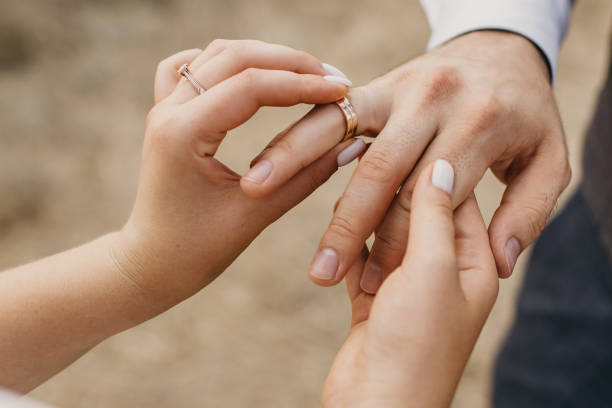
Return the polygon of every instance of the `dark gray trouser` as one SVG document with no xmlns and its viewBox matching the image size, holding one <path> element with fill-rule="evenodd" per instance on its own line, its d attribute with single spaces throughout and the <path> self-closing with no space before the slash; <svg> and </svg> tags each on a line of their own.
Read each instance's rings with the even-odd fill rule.
<svg viewBox="0 0 612 408">
<path fill-rule="evenodd" d="M 586 139 L 583 160 L 583 184 L 561 214 L 549 225 L 535 245 L 518 303 L 516 320 L 501 351 L 496 365 L 493 395 L 494 407 L 538 407 L 612 407 L 612 116 L 612 64 Z"/>
<path fill-rule="evenodd" d="M 612 266 L 607 252 L 599 237 L 599 230 L 580 189 L 556 219 L 551 222 L 535 245 L 518 303 L 516 320 L 499 355 L 495 370 L 493 403 L 496 408 L 565 407 L 612 407 Z"/>
</svg>

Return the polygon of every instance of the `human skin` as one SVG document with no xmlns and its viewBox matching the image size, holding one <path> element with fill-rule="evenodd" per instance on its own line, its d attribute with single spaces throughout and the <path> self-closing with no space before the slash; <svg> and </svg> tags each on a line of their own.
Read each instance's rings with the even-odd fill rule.
<svg viewBox="0 0 612 408">
<path fill-rule="evenodd" d="M 240 176 L 215 159 L 214 154 L 227 132 L 245 122 L 262 106 L 287 106 L 300 103 L 321 104 L 333 102 L 346 94 L 348 86 L 323 78 L 329 74 L 315 57 L 288 48 L 254 41 L 228 41 L 218 40 L 203 51 L 197 49 L 180 52 L 160 63 L 155 80 L 155 105 L 148 115 L 137 198 L 130 217 L 123 228 L 77 248 L 0 274 L 0 386 L 23 392 L 29 391 L 71 363 L 106 338 L 155 316 L 197 292 L 221 274 L 263 229 L 305 198 L 336 171 L 338 154 L 356 142 L 348 141 L 336 147 L 308 166 L 276 192 L 262 199 L 249 198 L 240 189 Z M 192 71 L 208 91 L 199 97 L 185 80 L 179 82 L 177 68 L 190 62 Z"/>
<path fill-rule="evenodd" d="M 382 282 L 402 261 L 409 235 L 411 197 L 417 175 L 434 159 L 445 158 L 456 170 L 456 183 L 452 195 L 453 206 L 457 207 L 466 199 L 489 168 L 507 187 L 489 227 L 489 236 L 499 275 L 504 278 L 510 276 L 519 254 L 537 238 L 546 224 L 559 196 L 568 184 L 571 176 L 563 129 L 549 79 L 549 72 L 540 52 L 522 36 L 506 32 L 482 31 L 463 35 L 409 62 L 361 87 L 351 89 L 349 96 L 359 117 L 358 133 L 377 137 L 361 160 L 341 199 L 309 269 L 310 278 L 316 283 L 324 286 L 337 285 L 357 259 L 366 239 L 375 231 L 376 237 L 363 274 L 362 288 L 374 294 Z M 255 183 L 246 175 L 242 181 L 242 188 L 249 196 L 262 197 L 273 192 L 300 169 L 325 152 L 341 139 L 345 128 L 344 119 L 338 109 L 329 105 L 316 108 L 289 129 L 279 135 L 254 163 L 269 162 L 273 170 L 264 182 Z M 317 137 L 311 137 L 316 128 L 328 129 Z"/>
<path fill-rule="evenodd" d="M 488 234 L 473 193 L 453 212 L 451 195 L 432 184 L 432 165 L 428 165 L 421 173 L 413 193 L 409 242 L 402 263 L 385 281 L 375 296 L 363 291 L 360 286 L 361 276 L 369 253 L 365 247 L 356 263 L 350 269 L 345 279 L 352 308 L 351 328 L 347 339 L 337 355 L 324 386 L 322 399 L 324 408 L 347 407 L 393 407 L 446 408 L 450 405 L 466 363 L 498 294 L 498 278 L 495 264 L 489 245 Z"/>
</svg>

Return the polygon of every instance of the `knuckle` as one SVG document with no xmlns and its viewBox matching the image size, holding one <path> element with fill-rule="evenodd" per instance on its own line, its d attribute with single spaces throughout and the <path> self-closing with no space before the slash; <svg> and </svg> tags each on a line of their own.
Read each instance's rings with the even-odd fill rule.
<svg viewBox="0 0 612 408">
<path fill-rule="evenodd" d="M 454 211 L 454 209 L 451 198 L 449 194 L 438 189 L 434 189 L 431 191 L 419 191 L 415 194 L 414 199 L 410 204 L 413 212 L 421 212 L 426 208 L 430 211 L 422 212 L 425 214 L 429 214 L 429 217 L 435 217 L 435 218 L 451 216 Z"/>
<path fill-rule="evenodd" d="M 470 133 L 475 134 L 484 132 L 492 128 L 507 114 L 508 110 L 503 102 L 494 94 L 490 93 L 479 98 L 473 105 L 473 112 L 471 116 L 471 122 L 469 127 Z"/>
<path fill-rule="evenodd" d="M 494 263 L 491 267 L 491 273 L 488 273 L 485 279 L 482 279 L 480 283 L 481 285 L 480 292 L 488 306 L 492 307 L 499 293 L 499 280 L 497 274 L 495 273 L 496 269 Z"/>
<path fill-rule="evenodd" d="M 452 94 L 461 84 L 461 79 L 459 69 L 453 66 L 447 65 L 437 66 L 430 71 L 423 84 L 424 88 L 424 93 L 422 101 L 423 105 L 430 105 L 446 98 Z"/>
<path fill-rule="evenodd" d="M 164 150 L 165 150 L 171 145 L 176 143 L 180 140 L 176 135 L 182 134 L 182 124 L 179 118 L 175 116 L 161 113 L 160 108 L 156 107 L 152 108 L 147 117 L 147 139 L 151 146 Z"/>
<path fill-rule="evenodd" d="M 428 199 L 428 201 L 425 205 L 432 207 L 436 214 L 443 215 L 452 214 L 454 209 L 450 198 L 447 193 L 443 193 L 439 194 L 436 194 Z M 424 204 L 420 204 L 421 206 Z"/>
<path fill-rule="evenodd" d="M 548 203 L 552 199 L 543 197 L 531 205 L 526 206 L 524 209 L 524 222 L 530 238 L 534 239 L 539 236 L 546 226 L 550 212 L 544 208 L 554 207 L 554 203 Z"/>
<path fill-rule="evenodd" d="M 255 40 L 235 40 L 226 46 L 226 51 L 232 52 L 235 56 L 240 57 L 245 55 L 247 50 L 256 46 L 259 44 L 263 44 L 259 41 Z"/>
<path fill-rule="evenodd" d="M 232 42 L 231 40 L 223 39 L 218 38 L 218 39 L 213 40 L 207 47 L 207 49 L 219 50 L 224 49 Z"/>
<path fill-rule="evenodd" d="M 242 88 L 252 88 L 257 83 L 259 74 L 259 70 L 252 68 L 248 68 L 244 70 L 239 74 L 238 74 L 237 78 Z"/>
<path fill-rule="evenodd" d="M 413 191 L 413 187 L 411 186 L 404 185 L 400 190 L 397 196 L 396 200 L 397 208 L 402 212 L 403 216 L 409 219 L 411 211 L 411 204 Z"/>
<path fill-rule="evenodd" d="M 406 241 L 392 231 L 387 228 L 382 227 L 376 234 L 376 240 L 378 243 L 378 249 L 382 249 L 383 253 L 387 254 L 390 252 L 404 252 L 406 245 Z"/>
<path fill-rule="evenodd" d="M 479 266 L 480 278 L 474 281 L 473 292 L 478 302 L 477 307 L 487 313 L 487 314 L 493 306 L 499 294 L 499 279 L 497 273 L 497 269 L 493 261 L 490 265 L 482 266 L 482 270 Z"/>
<path fill-rule="evenodd" d="M 246 68 L 245 61 L 246 55 L 244 51 L 244 45 L 237 42 L 235 42 L 229 45 L 223 50 L 223 54 L 227 56 L 231 59 L 234 64 L 238 64 L 242 69 Z"/>
<path fill-rule="evenodd" d="M 572 177 L 572 170 L 570 164 L 568 160 L 565 160 L 562 170 L 562 187 L 561 185 L 562 190 L 565 190 L 571 181 Z"/>
<path fill-rule="evenodd" d="M 344 241 L 352 241 L 356 240 L 360 238 L 360 236 L 354 227 L 352 222 L 344 216 L 340 214 L 336 213 L 332 219 L 329 226 L 328 231 L 337 236 Z"/>
<path fill-rule="evenodd" d="M 560 189 L 559 193 L 563 191 L 569 184 L 571 180 L 572 176 L 572 171 L 568 155 L 567 148 L 562 138 L 556 150 L 556 153 L 554 161 L 558 163 L 556 171 L 558 172 L 559 176 L 560 185 Z"/>
<path fill-rule="evenodd" d="M 334 204 L 333 209 L 333 214 L 335 214 L 339 206 L 341 199 L 340 197 Z"/>
<path fill-rule="evenodd" d="M 310 54 L 304 51 L 299 50 L 295 50 L 295 59 L 299 66 L 303 66 L 311 64 L 314 64 L 319 62 L 319 60 Z"/>
<path fill-rule="evenodd" d="M 372 150 L 365 155 L 360 162 L 357 169 L 358 174 L 363 178 L 378 182 L 388 182 L 394 178 L 394 161 L 388 152 L 379 150 Z"/>
<path fill-rule="evenodd" d="M 151 109 L 150 109 L 146 116 L 146 126 L 148 130 L 154 123 L 158 114 L 158 105 L 156 105 Z"/>
<path fill-rule="evenodd" d="M 296 147 L 292 139 L 287 138 L 283 138 L 276 143 L 273 148 L 284 158 L 284 162 L 291 164 L 292 168 L 294 166 L 300 169 L 307 167 L 310 163 L 307 157 L 300 153 L 300 151 Z"/>
<path fill-rule="evenodd" d="M 170 58 L 165 58 L 159 62 L 156 68 L 156 74 L 158 75 L 166 71 L 166 67 L 170 64 Z"/>
</svg>

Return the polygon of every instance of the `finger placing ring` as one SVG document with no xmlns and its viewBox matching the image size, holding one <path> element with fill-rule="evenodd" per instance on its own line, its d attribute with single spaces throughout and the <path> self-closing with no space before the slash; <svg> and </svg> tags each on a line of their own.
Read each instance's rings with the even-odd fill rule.
<svg viewBox="0 0 612 408">
<path fill-rule="evenodd" d="M 193 87 L 199 95 L 205 94 L 206 90 L 192 74 L 188 64 L 184 64 L 178 69 L 177 73 L 185 78 Z"/>
<path fill-rule="evenodd" d="M 336 103 L 344 115 L 346 120 L 346 131 L 344 136 L 340 143 L 345 141 L 355 136 L 356 131 L 358 126 L 358 119 L 357 115 L 353 106 L 350 102 L 346 96 L 343 99 L 336 101 Z"/>
</svg>

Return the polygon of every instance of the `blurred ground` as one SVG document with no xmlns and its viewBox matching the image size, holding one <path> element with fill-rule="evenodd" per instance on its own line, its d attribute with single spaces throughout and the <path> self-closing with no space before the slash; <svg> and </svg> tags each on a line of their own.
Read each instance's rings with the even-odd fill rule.
<svg viewBox="0 0 612 408">
<path fill-rule="evenodd" d="M 0 15 L 0 269 L 72 246 L 121 226 L 128 214 L 135 192 L 144 119 L 152 99 L 151 85 L 156 62 L 180 49 L 202 46 L 216 38 L 256 38 L 304 49 L 344 70 L 359 85 L 423 51 L 429 31 L 418 1 L 315 0 L 307 1 L 165 0 L 99 1 L 53 0 L 37 1 L 1 0 Z M 61 374 L 31 393 L 36 398 L 65 407 L 104 407 L 271 406 L 318 407 L 321 386 L 334 355 L 345 335 L 350 317 L 343 287 L 318 289 L 306 278 L 305 269 L 330 216 L 332 206 L 353 170 L 348 168 L 261 236 L 222 277 L 203 292 L 160 317 L 105 342 Z M 568 137 L 576 183 L 580 176 L 581 143 L 603 76 L 612 7 L 608 0 L 578 1 L 569 37 L 561 56 L 557 93 Z M 485 407 L 488 403 L 489 377 L 493 356 L 512 317 L 514 301 L 526 258 L 522 258 L 516 276 L 502 284 L 499 300 L 468 367 L 455 400 L 455 407 Z M 286 110 L 273 109 L 262 112 L 248 125 L 232 133 L 220 154 L 230 166 L 241 172 L 266 141 L 304 111 L 305 107 Z M 488 218 L 500 198 L 501 186 L 489 175 L 478 189 L 479 199 Z"/>
</svg>

